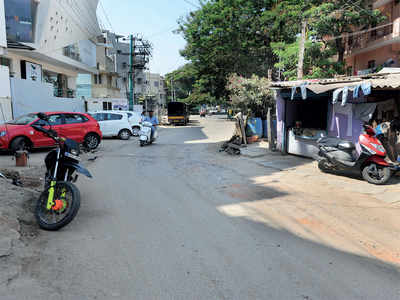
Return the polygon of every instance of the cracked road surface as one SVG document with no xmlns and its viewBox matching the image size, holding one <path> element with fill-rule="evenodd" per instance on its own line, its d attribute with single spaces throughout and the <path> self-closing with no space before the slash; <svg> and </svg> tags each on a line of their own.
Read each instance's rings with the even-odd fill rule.
<svg viewBox="0 0 400 300">
<path fill-rule="evenodd" d="M 217 118 L 199 120 L 190 127 L 162 128 L 158 143 L 141 149 L 135 139 L 127 142 L 105 140 L 98 159 L 88 166 L 94 176 L 93 180 L 80 178 L 78 185 L 82 195 L 82 207 L 75 220 L 67 227 L 56 233 L 42 232 L 36 243 L 40 250 L 36 254 L 36 259 L 26 263 L 20 276 L 9 284 L 6 290 L 1 290 L 0 299 L 239 299 L 400 299 L 400 276 L 396 267 L 365 256 L 352 254 L 296 235 L 281 227 L 268 225 L 256 216 L 247 215 L 233 206 L 243 201 L 252 202 L 286 197 L 287 191 L 259 186 L 245 176 L 264 176 L 267 169 L 242 159 L 217 153 L 219 142 L 231 136 L 233 124 Z M 233 207 L 227 214 L 223 208 Z"/>
</svg>

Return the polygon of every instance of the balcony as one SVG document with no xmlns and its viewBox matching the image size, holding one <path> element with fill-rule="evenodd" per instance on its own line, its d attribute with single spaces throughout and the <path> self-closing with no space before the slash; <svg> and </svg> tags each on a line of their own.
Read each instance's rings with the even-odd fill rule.
<svg viewBox="0 0 400 300">
<path fill-rule="evenodd" d="M 394 28 L 394 24 L 390 22 L 390 24 L 379 26 L 379 28 L 356 35 L 347 37 L 347 41 L 346 50 L 346 55 L 349 56 L 354 55 L 373 50 L 383 46 L 388 45 L 392 42 L 394 42 L 394 38 L 398 37 L 398 34 L 395 34 Z"/>
<path fill-rule="evenodd" d="M 54 96 L 58 98 L 75 98 L 76 96 L 76 91 L 71 89 L 64 88 L 60 88 L 54 87 Z"/>
<path fill-rule="evenodd" d="M 68 46 L 63 48 L 63 55 L 72 59 L 79 62 L 82 62 L 82 60 L 80 56 L 78 48 L 74 45 L 70 46 Z"/>
</svg>

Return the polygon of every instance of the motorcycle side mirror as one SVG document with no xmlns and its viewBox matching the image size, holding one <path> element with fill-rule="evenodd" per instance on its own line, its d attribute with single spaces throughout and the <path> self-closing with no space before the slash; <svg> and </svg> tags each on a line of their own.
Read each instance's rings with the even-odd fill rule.
<svg viewBox="0 0 400 300">
<path fill-rule="evenodd" d="M 47 121 L 49 120 L 49 116 L 44 113 L 40 112 L 42 113 L 38 113 L 37 116 L 38 118 L 42 120 Z"/>
</svg>

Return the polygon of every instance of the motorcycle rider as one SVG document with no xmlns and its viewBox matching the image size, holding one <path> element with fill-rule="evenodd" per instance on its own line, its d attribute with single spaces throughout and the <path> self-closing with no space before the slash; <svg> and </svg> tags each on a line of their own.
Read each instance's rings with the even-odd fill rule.
<svg viewBox="0 0 400 300">
<path fill-rule="evenodd" d="M 148 110 L 148 117 L 147 115 L 144 119 L 145 122 L 150 122 L 152 124 L 151 131 L 151 139 L 153 139 L 154 134 L 156 130 L 156 128 L 159 124 L 158 119 L 155 115 L 154 117 L 154 113 L 151 109 L 149 112 Z"/>
</svg>

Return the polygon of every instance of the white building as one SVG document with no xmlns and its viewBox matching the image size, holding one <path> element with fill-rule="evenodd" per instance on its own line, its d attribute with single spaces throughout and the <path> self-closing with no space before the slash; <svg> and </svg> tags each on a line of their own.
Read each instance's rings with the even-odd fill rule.
<svg viewBox="0 0 400 300">
<path fill-rule="evenodd" d="M 101 34 L 96 15 L 98 0 L 73 1 L 69 0 L 60 1 L 48 0 L 0 0 L 0 29 L 3 21 L 6 25 L 7 48 L 6 53 L 0 54 L 0 64 L 9 68 L 14 117 L 26 112 L 42 110 L 83 110 L 83 102 L 71 99 L 76 97 L 76 79 L 79 73 L 96 74 L 96 37 Z M 2 33 L 0 31 L 0 47 Z M 2 14 L 2 5 L 5 9 Z"/>
<path fill-rule="evenodd" d="M 145 72 L 146 83 L 146 87 L 145 96 L 148 100 L 148 106 L 151 106 L 151 109 L 165 108 L 166 104 L 166 98 L 167 98 L 165 81 L 164 77 L 159 74 L 155 73 Z"/>
</svg>

